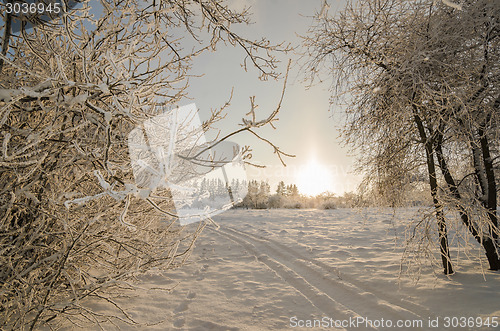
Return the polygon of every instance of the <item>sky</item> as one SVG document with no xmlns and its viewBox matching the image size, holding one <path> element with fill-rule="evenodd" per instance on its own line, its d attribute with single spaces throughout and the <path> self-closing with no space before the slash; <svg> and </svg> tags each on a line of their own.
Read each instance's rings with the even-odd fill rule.
<svg viewBox="0 0 500 331">
<path fill-rule="evenodd" d="M 247 167 L 248 179 L 267 180 L 274 191 L 278 182 L 282 180 L 287 184 L 295 183 L 303 193 L 313 194 L 326 190 L 339 194 L 356 190 L 361 176 L 353 174 L 354 159 L 338 137 L 341 124 L 340 117 L 341 107 L 337 105 L 330 105 L 330 84 L 328 80 L 308 88 L 300 69 L 298 51 L 278 56 L 282 61 L 279 70 L 284 73 L 289 58 L 293 61 L 281 110 L 278 117 L 279 121 L 275 122 L 276 130 L 269 127 L 259 130 L 259 134 L 270 140 L 286 153 L 295 154 L 296 158 L 285 158 L 286 167 L 282 166 L 272 148 L 247 133 L 230 139 L 241 145 L 251 144 L 253 151 L 252 162 L 265 165 L 265 169 Z M 214 52 L 206 53 L 195 59 L 193 69 L 195 74 L 203 74 L 203 77 L 191 79 L 189 93 L 198 108 L 202 119 L 208 118 L 211 108 L 221 107 L 228 99 L 232 88 L 233 96 L 228 116 L 218 127 L 223 133 L 237 129 L 242 117 L 250 110 L 249 96 L 254 96 L 259 108 L 255 111 L 259 119 L 266 118 L 275 108 L 278 103 L 283 85 L 283 81 L 259 81 L 256 69 L 245 72 L 241 66 L 244 55 L 243 50 L 230 46 L 221 46 Z M 253 40 L 264 36 L 274 43 L 284 42 L 300 47 L 301 36 L 305 35 L 312 22 L 312 15 L 322 8 L 323 0 L 307 1 L 296 0 L 252 1 L 233 0 L 232 5 L 236 8 L 241 8 L 244 4 L 251 5 L 251 25 L 237 29 L 243 36 Z M 332 3 L 330 11 L 334 11 L 336 6 L 342 6 L 341 2 Z"/>
<path fill-rule="evenodd" d="M 247 167 L 247 178 L 268 181 L 274 192 L 279 181 L 283 180 L 287 184 L 297 184 L 301 193 L 313 195 L 323 191 L 328 191 L 339 194 L 356 190 L 361 177 L 353 173 L 354 158 L 338 137 L 342 123 L 339 115 L 342 110 L 339 105 L 330 105 L 330 81 L 326 80 L 322 83 L 308 88 L 301 70 L 300 52 L 301 36 L 305 36 L 312 21 L 312 16 L 323 7 L 324 0 L 229 0 L 231 7 L 238 10 L 250 5 L 252 25 L 233 27 L 243 37 L 250 39 L 268 38 L 272 43 L 289 43 L 298 49 L 286 54 L 275 54 L 281 61 L 278 71 L 285 73 L 288 60 L 292 59 L 292 64 L 278 122 L 274 122 L 276 129 L 267 126 L 258 130 L 258 134 L 271 141 L 284 152 L 295 155 L 294 159 L 285 157 L 286 168 L 281 163 L 271 147 L 247 132 L 230 139 L 241 146 L 249 145 L 253 148 L 251 162 L 266 166 L 266 168 Z M 243 49 L 229 45 L 219 44 L 216 51 L 204 53 L 194 59 L 194 65 L 191 74 L 203 77 L 191 77 L 188 91 L 190 100 L 185 100 L 180 106 L 194 102 L 199 109 L 199 114 L 202 120 L 207 119 L 212 109 L 221 107 L 228 99 L 233 89 L 233 96 L 227 117 L 216 127 L 224 133 L 228 133 L 238 129 L 242 119 L 250 109 L 250 97 L 254 96 L 259 107 L 256 111 L 257 120 L 265 118 L 275 109 L 279 101 L 283 85 L 283 79 L 279 80 L 259 81 L 257 70 L 250 68 L 246 73 L 241 66 L 245 55 Z M 344 0 L 330 1 L 330 13 L 344 6 Z M 100 12 L 98 2 L 93 1 L 91 6 L 97 16 Z"/>
</svg>

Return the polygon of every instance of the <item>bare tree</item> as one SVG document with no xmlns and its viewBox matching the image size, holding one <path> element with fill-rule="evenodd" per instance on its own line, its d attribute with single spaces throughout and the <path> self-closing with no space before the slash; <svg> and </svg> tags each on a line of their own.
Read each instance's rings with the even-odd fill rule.
<svg viewBox="0 0 500 331">
<path fill-rule="evenodd" d="M 444 274 L 453 273 L 448 244 L 448 222 L 445 206 L 458 211 L 462 222 L 484 249 L 491 269 L 500 270 L 498 255 L 498 229 L 496 211 L 497 198 L 494 160 L 497 152 L 494 141 L 498 134 L 497 118 L 499 93 L 497 85 L 499 71 L 498 62 L 499 5 L 486 1 L 467 1 L 459 8 L 430 1 L 409 2 L 396 0 L 376 1 L 366 0 L 351 4 L 335 18 L 320 14 L 305 41 L 310 57 L 308 68 L 315 77 L 326 63 L 331 66 L 328 70 L 335 76 L 334 89 L 338 97 L 347 92 L 350 99 L 346 114 L 346 127 L 343 133 L 344 139 L 360 151 L 360 167 L 367 172 L 367 182 L 387 189 L 381 191 L 397 201 L 413 178 L 426 171 L 438 226 L 438 236 Z M 474 177 L 477 184 L 464 185 Z M 472 197 L 480 190 L 479 200 Z"/>
<path fill-rule="evenodd" d="M 204 227 L 204 222 L 195 227 L 180 227 L 175 222 L 176 216 L 168 190 L 149 191 L 140 189 L 135 183 L 127 149 L 127 135 L 145 120 L 175 107 L 185 96 L 192 61 L 202 52 L 214 49 L 219 42 L 228 42 L 242 49 L 245 59 L 259 70 L 262 79 L 279 77 L 273 52 L 288 49 L 263 39 L 255 41 L 244 38 L 232 31 L 233 25 L 248 23 L 249 11 L 235 12 L 222 0 L 169 1 L 104 0 L 94 2 L 84 1 L 72 10 L 53 17 L 51 22 L 40 22 L 37 15 L 21 17 L 8 13 L 4 4 L 0 4 L 4 24 L 0 62 L 0 147 L 0 265 L 0 328 L 33 329 L 42 324 L 55 325 L 65 319 L 72 323 L 81 319 L 97 323 L 119 319 L 127 323 L 136 323 L 110 296 L 109 287 L 128 287 L 126 280 L 153 267 L 171 269 L 182 263 L 188 256 L 195 239 Z M 277 108 L 262 120 L 257 119 L 253 108 L 241 128 L 221 139 L 209 143 L 207 149 L 237 133 L 248 132 L 260 137 L 255 130 L 274 121 L 281 105 L 281 99 Z M 112 316 L 99 316 L 87 308 L 82 300 L 87 298 L 100 299 L 116 308 L 118 313 Z M 203 125 L 204 132 L 224 116 L 229 103 L 214 112 Z M 96 18 L 91 14 L 93 5 L 104 13 Z M 261 138 L 273 146 L 280 159 L 285 154 L 268 140 Z M 14 32 L 12 24 L 21 24 L 20 32 Z M 246 161 L 249 156 L 249 147 L 245 147 Z M 67 2 L 62 2 L 63 11 L 67 9 Z"/>
</svg>

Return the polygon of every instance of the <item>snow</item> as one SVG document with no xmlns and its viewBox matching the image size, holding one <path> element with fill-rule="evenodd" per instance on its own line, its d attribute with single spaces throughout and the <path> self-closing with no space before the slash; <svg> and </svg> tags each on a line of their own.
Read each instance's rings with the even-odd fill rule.
<svg viewBox="0 0 500 331">
<path fill-rule="evenodd" d="M 71 107 L 77 104 L 84 104 L 87 100 L 89 98 L 89 94 L 88 93 L 85 93 L 81 94 L 71 98 L 72 97 L 65 96 L 66 101 L 70 107 Z"/>
<path fill-rule="evenodd" d="M 0 101 L 7 102 L 13 101 L 12 100 L 13 98 L 21 93 L 20 91 L 13 89 L 6 89 L 0 88 Z"/>
<path fill-rule="evenodd" d="M 462 10 L 462 5 L 448 0 L 442 0 L 442 2 L 446 5 L 450 7 L 458 10 Z"/>
<path fill-rule="evenodd" d="M 500 317 L 500 274 L 485 270 L 485 281 L 479 264 L 463 261 L 457 269 L 458 273 L 448 278 L 440 274 L 440 268 L 424 268 L 417 284 L 406 277 L 398 278 L 405 226 L 418 213 L 418 209 L 399 210 L 394 214 L 392 209 L 340 209 L 336 210 L 230 210 L 214 218 L 221 228 L 207 227 L 198 241 L 191 257 L 183 267 L 164 273 L 152 272 L 141 277 L 138 285 L 141 289 L 132 296 L 117 299 L 141 325 L 133 326 L 117 323 L 121 330 L 275 330 L 292 329 L 291 321 L 310 321 L 331 318 L 335 320 L 364 317 L 373 320 L 422 320 L 425 331 L 430 320 L 438 319 L 442 330 L 445 317 Z M 101 312 L 112 312 L 111 306 L 86 302 Z M 366 327 L 346 327 L 347 330 L 371 330 Z M 459 330 L 480 330 L 466 327 Z M 172 288 L 170 292 L 157 289 Z M 116 329 L 110 324 L 107 329 Z"/>
</svg>

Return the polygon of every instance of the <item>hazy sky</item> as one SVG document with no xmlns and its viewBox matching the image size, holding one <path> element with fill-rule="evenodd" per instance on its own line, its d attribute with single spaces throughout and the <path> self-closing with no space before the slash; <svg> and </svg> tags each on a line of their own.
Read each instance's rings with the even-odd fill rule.
<svg viewBox="0 0 500 331">
<path fill-rule="evenodd" d="M 242 145 L 252 144 L 254 152 L 252 160 L 257 163 L 267 165 L 267 169 L 248 168 L 248 178 L 269 180 L 273 191 L 278 180 L 296 184 L 300 176 L 317 180 L 310 185 L 321 185 L 337 193 L 355 190 L 359 177 L 351 174 L 354 158 L 348 156 L 348 148 L 343 148 L 338 138 L 338 129 L 341 124 L 338 114 L 340 107 L 329 107 L 330 94 L 328 81 L 307 89 L 298 64 L 294 63 L 290 74 L 285 97 L 275 130 L 269 128 L 258 131 L 271 140 L 284 151 L 296 155 L 296 158 L 286 158 L 287 167 L 282 166 L 271 147 L 255 139 L 247 133 L 232 140 Z M 196 59 L 194 69 L 196 73 L 204 73 L 204 77 L 191 79 L 190 94 L 199 109 L 202 117 L 207 117 L 210 109 L 223 105 L 230 95 L 231 88 L 235 88 L 228 117 L 220 127 L 225 133 L 235 128 L 250 108 L 249 97 L 255 95 L 258 106 L 257 115 L 264 118 L 275 108 L 279 100 L 283 81 L 271 81 L 265 82 L 259 81 L 255 70 L 244 71 L 240 65 L 244 56 L 243 49 L 222 46 L 212 53 L 207 53 Z M 284 41 L 298 47 L 301 41 L 300 35 L 305 35 L 312 20 L 311 16 L 322 7 L 323 0 L 311 1 L 296 0 L 250 1 L 234 0 L 236 8 L 244 3 L 250 4 L 253 12 L 252 20 L 254 24 L 238 30 L 246 37 L 257 38 L 264 36 L 276 43 Z M 279 57 L 283 60 L 279 69 L 284 72 L 288 59 L 298 60 L 299 54 L 290 53 Z M 314 159 L 319 167 L 306 166 Z M 322 174 L 326 169 L 332 175 Z M 332 6 L 343 4 L 336 2 Z"/>
</svg>

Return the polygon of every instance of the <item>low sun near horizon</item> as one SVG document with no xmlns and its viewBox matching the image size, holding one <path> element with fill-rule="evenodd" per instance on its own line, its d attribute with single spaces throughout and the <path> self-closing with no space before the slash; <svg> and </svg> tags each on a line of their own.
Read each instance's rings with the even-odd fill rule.
<svg viewBox="0 0 500 331">
<path fill-rule="evenodd" d="M 332 176 L 328 170 L 325 166 L 319 163 L 313 158 L 311 158 L 308 163 L 300 170 L 296 176 L 296 180 L 298 188 L 300 193 L 311 196 L 315 196 L 324 192 L 333 190 L 332 181 Z"/>
</svg>

